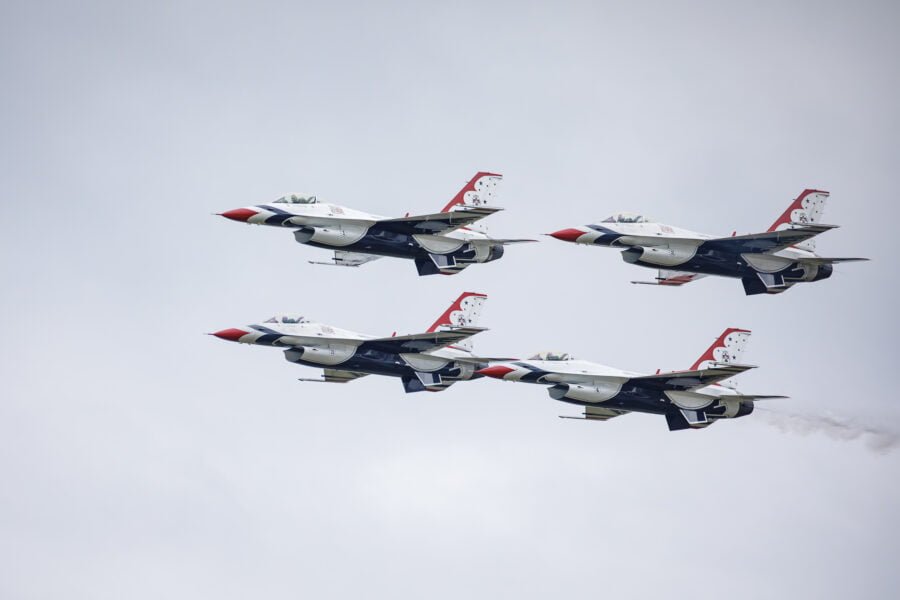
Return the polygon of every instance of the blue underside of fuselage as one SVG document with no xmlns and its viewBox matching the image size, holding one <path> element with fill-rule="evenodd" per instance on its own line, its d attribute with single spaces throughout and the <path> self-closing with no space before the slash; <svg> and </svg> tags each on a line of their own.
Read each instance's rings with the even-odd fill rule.
<svg viewBox="0 0 900 600">
<path fill-rule="evenodd" d="M 369 232 L 358 241 L 349 245 L 340 247 L 311 241 L 305 243 L 310 246 L 319 248 L 399 258 L 412 259 L 419 257 L 427 257 L 428 255 L 410 235 L 385 231 Z"/>
<path fill-rule="evenodd" d="M 312 241 L 302 242 L 308 245 L 319 248 L 400 258 L 414 259 L 420 256 L 428 256 L 410 234 L 405 233 L 372 228 L 357 242 L 344 246 L 336 246 Z M 270 205 L 262 205 L 263 209 L 275 213 L 264 220 L 267 225 L 283 225 L 296 215 Z M 302 227 L 292 224 L 286 225 L 296 229 L 302 229 Z"/>
<path fill-rule="evenodd" d="M 592 406 L 655 414 L 664 414 L 671 411 L 674 405 L 660 393 L 636 389 L 632 390 L 624 390 L 611 399 L 601 403 L 580 401 L 562 397 L 559 401 L 582 406 Z"/>
<path fill-rule="evenodd" d="M 560 401 L 586 407 L 592 406 L 596 407 L 659 415 L 679 414 L 680 409 L 660 392 L 645 390 L 637 388 L 625 389 L 611 399 L 598 403 L 594 403 L 564 398 L 559 399 Z M 701 409 L 706 416 L 713 419 L 723 417 L 728 407 L 719 404 L 718 399 L 710 398 L 711 404 Z M 752 403 L 742 402 L 740 412 L 735 416 L 744 416 L 751 413 L 753 409 Z"/>
<path fill-rule="evenodd" d="M 342 363 L 334 365 L 327 365 L 305 360 L 301 358 L 292 362 L 316 368 L 327 368 L 400 378 L 417 378 L 416 370 L 411 367 L 397 355 L 377 350 L 362 349 L 349 359 Z M 435 371 L 428 371 L 439 376 L 443 379 L 457 379 L 462 371 L 452 359 L 448 364 Z M 472 374 L 471 379 L 481 378 L 480 374 Z"/>
<path fill-rule="evenodd" d="M 744 252 L 754 253 L 759 252 L 750 248 L 742 248 L 740 252 L 724 249 L 713 240 L 703 243 L 699 246 L 695 255 L 685 263 L 669 266 L 665 266 L 638 259 L 630 262 L 639 266 L 655 269 L 668 269 L 692 273 L 742 279 L 756 275 L 758 271 L 750 265 L 740 256 Z M 619 245 L 618 240 L 624 236 L 600 225 L 589 225 L 590 228 L 601 234 L 593 243 L 597 245 L 626 250 L 632 246 Z M 787 281 L 800 281 L 805 275 L 805 270 L 796 263 L 792 263 L 778 273 Z"/>
</svg>

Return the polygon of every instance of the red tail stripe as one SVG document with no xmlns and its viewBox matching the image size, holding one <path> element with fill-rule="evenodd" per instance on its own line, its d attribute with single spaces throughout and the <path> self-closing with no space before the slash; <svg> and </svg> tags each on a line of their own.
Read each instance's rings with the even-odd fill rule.
<svg viewBox="0 0 900 600">
<path fill-rule="evenodd" d="M 724 331 L 708 349 L 701 356 L 691 367 L 691 370 L 696 370 L 704 362 L 708 360 L 714 360 L 715 358 L 713 353 L 716 348 L 720 346 L 724 346 L 724 341 L 730 333 L 737 332 L 751 333 L 750 330 L 746 330 L 737 328 L 729 328 Z"/>
<path fill-rule="evenodd" d="M 466 298 L 472 296 L 487 298 L 485 294 L 469 292 L 463 292 L 454 302 L 432 325 L 426 332 L 434 332 L 442 325 L 449 324 L 451 323 L 450 318 L 451 312 L 462 310 L 462 301 Z"/>
<path fill-rule="evenodd" d="M 772 225 L 768 230 L 769 232 L 777 230 L 778 226 L 782 224 L 791 222 L 791 213 L 802 206 L 802 201 L 811 194 L 818 193 L 822 193 L 826 194 L 829 193 L 822 190 L 812 189 L 806 189 L 800 194 L 784 212 Z"/>
<path fill-rule="evenodd" d="M 499 174 L 488 172 L 478 172 L 453 198 L 440 212 L 448 212 L 455 206 L 463 203 L 465 194 L 467 192 L 475 190 L 475 185 L 482 177 L 489 176 L 503 177 Z"/>
</svg>

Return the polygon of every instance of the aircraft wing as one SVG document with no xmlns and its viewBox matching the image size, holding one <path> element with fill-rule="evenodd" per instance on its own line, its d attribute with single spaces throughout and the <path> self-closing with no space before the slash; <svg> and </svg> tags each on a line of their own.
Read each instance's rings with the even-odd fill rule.
<svg viewBox="0 0 900 600">
<path fill-rule="evenodd" d="M 704 242 L 704 246 L 738 254 L 743 253 L 773 253 L 804 241 L 837 227 L 833 225 L 805 224 L 791 228 L 761 233 L 711 239 Z"/>
<path fill-rule="evenodd" d="M 749 365 L 726 364 L 720 363 L 719 365 L 705 369 L 669 372 L 653 375 L 631 378 L 629 383 L 637 386 L 660 391 L 673 390 L 688 390 L 713 384 L 730 378 L 756 367 Z"/>
<path fill-rule="evenodd" d="M 336 250 L 333 257 L 332 262 L 318 261 L 309 261 L 310 264 L 316 264 L 337 266 L 356 267 L 383 257 L 376 255 Z"/>
<path fill-rule="evenodd" d="M 543 382 L 566 383 L 605 386 L 635 386 L 658 391 L 675 390 L 688 390 L 713 384 L 730 378 L 753 368 L 755 366 L 718 363 L 715 367 L 697 370 L 677 371 L 644 376 L 629 377 L 616 375 L 612 376 L 581 373 L 550 372 L 541 378 Z"/>
<path fill-rule="evenodd" d="M 483 328 L 473 327 L 455 327 L 451 329 L 438 330 L 431 332 L 371 339 L 365 340 L 360 346 L 360 351 L 371 349 L 392 353 L 426 352 L 453 345 L 487 329 Z"/>
<path fill-rule="evenodd" d="M 674 287 L 680 286 L 691 282 L 706 276 L 705 274 L 671 270 L 659 269 L 658 274 L 654 281 L 632 281 L 633 284 L 656 285 L 662 285 Z"/>
<path fill-rule="evenodd" d="M 481 207 L 470 207 L 446 212 L 379 220 L 373 225 L 371 229 L 410 234 L 439 234 L 454 230 L 471 224 L 481 219 L 491 215 L 504 209 L 496 207 L 479 206 Z"/>
</svg>

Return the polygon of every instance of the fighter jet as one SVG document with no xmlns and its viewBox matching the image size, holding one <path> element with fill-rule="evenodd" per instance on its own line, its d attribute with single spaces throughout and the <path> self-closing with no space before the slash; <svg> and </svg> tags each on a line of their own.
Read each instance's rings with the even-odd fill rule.
<svg viewBox="0 0 900 600">
<path fill-rule="evenodd" d="M 277 315 L 259 324 L 221 330 L 210 335 L 229 341 L 284 348 L 284 355 L 289 362 L 324 369 L 321 378 L 299 380 L 332 383 L 345 383 L 370 374 L 399 377 L 406 392 L 441 391 L 458 381 L 480 378 L 476 371 L 495 359 L 478 357 L 473 354 L 471 336 L 486 330 L 476 326 L 487 295 L 467 292 L 460 295 L 440 317 L 423 333 L 374 337 L 314 322 L 295 314 Z"/>
<path fill-rule="evenodd" d="M 335 251 L 330 262 L 309 261 L 316 264 L 356 267 L 384 256 L 412 259 L 420 275 L 455 274 L 472 264 L 489 262 L 502 258 L 506 244 L 536 241 L 525 239 L 496 239 L 470 227 L 476 222 L 503 209 L 491 205 L 503 176 L 479 171 L 439 213 L 389 218 L 319 201 L 315 195 L 290 194 L 266 204 L 230 210 L 219 214 L 234 221 L 293 229 L 296 242 Z"/>
<path fill-rule="evenodd" d="M 765 233 L 719 237 L 694 232 L 659 223 L 639 214 L 621 213 L 611 216 L 600 223 L 560 230 L 548 235 L 560 240 L 582 244 L 623 248 L 622 257 L 628 263 L 659 269 L 655 281 L 632 281 L 637 284 L 680 286 L 708 275 L 714 275 L 741 279 L 746 295 L 782 293 L 797 283 L 823 280 L 831 276 L 834 263 L 869 260 L 864 258 L 837 258 L 821 257 L 816 254 L 814 237 L 838 226 L 819 224 L 829 192 L 807 189 L 799 195 Z"/>
<path fill-rule="evenodd" d="M 565 353 L 544 352 L 525 360 L 503 362 L 480 369 L 475 373 L 503 380 L 549 385 L 549 396 L 556 400 L 584 406 L 583 416 L 570 418 L 603 421 L 632 412 L 664 415 L 670 431 L 703 428 L 720 419 L 741 417 L 753 413 L 755 400 L 781 398 L 785 396 L 740 394 L 729 379 L 754 367 L 738 363 L 750 338 L 750 331 L 729 327 L 693 364 L 689 370 L 660 373 L 650 375 L 621 370 L 595 363 L 576 359 Z"/>
</svg>

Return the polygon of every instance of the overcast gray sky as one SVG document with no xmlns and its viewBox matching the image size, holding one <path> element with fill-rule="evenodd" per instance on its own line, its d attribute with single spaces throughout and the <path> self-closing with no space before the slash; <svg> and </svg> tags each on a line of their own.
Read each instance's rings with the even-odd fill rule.
<svg viewBox="0 0 900 600">
<path fill-rule="evenodd" d="M 603 424 L 559 420 L 579 408 L 552 401 L 542 388 L 479 379 L 438 394 L 404 394 L 397 379 L 371 377 L 339 387 L 298 383 L 316 372 L 287 363 L 279 351 L 225 343 L 201 334 L 295 310 L 322 322 L 375 334 L 421 331 L 463 290 L 489 293 L 475 350 L 486 355 L 525 355 L 550 347 L 625 369 L 686 368 L 727 325 L 754 329 L 746 360 L 761 367 L 741 377 L 742 391 L 791 395 L 778 409 L 806 415 L 831 415 L 897 432 L 897 190 L 900 88 L 899 6 L 894 2 L 570 3 L 38 2 L 0 3 L 0 185 L 6 215 L 0 222 L 0 323 L 6 340 L 0 352 L 0 598 L 574 597 L 895 597 L 898 584 L 900 452 L 874 453 L 864 441 L 785 433 L 757 414 L 697 432 L 668 433 L 663 419 L 636 414 Z M 629 285 L 654 273 L 625 264 L 616 252 L 548 241 L 509 249 L 502 260 L 450 277 L 418 278 L 411 263 L 385 259 L 354 270 L 312 266 L 327 253 L 295 244 L 289 232 L 238 225 L 210 214 L 305 190 L 330 201 L 385 215 L 438 210 L 479 168 L 505 174 L 499 204 L 508 209 L 487 222 L 495 236 L 522 237 L 594 221 L 620 209 L 641 210 L 674 225 L 716 234 L 765 230 L 804 186 L 832 191 L 824 221 L 843 226 L 818 240 L 824 256 L 869 256 L 873 262 L 838 266 L 833 278 L 773 297 L 745 297 L 738 281 L 707 279 L 678 290 Z"/>
</svg>

